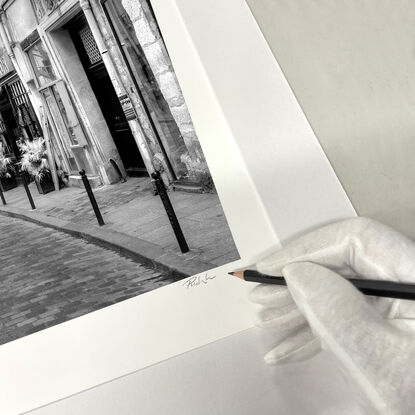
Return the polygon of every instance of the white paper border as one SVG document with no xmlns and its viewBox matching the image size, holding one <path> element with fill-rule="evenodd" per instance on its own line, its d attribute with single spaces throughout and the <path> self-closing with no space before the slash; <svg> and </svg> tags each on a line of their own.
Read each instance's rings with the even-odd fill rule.
<svg viewBox="0 0 415 415">
<path fill-rule="evenodd" d="M 209 1 L 205 0 L 151 0 L 162 31 L 237 246 L 243 260 L 208 272 L 217 277 L 208 283 L 188 290 L 179 282 L 17 340 L 0 347 L 0 413 L 4 415 L 21 413 L 57 400 L 245 329 L 251 326 L 250 306 L 246 299 L 246 285 L 227 276 L 226 271 L 255 260 L 259 254 L 300 232 L 328 221 L 354 215 L 354 210 L 341 187 L 265 41 L 244 0 Z"/>
</svg>

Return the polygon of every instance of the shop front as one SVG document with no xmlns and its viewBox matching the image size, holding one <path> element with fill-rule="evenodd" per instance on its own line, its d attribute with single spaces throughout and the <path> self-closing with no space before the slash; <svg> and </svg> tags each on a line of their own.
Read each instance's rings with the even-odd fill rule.
<svg viewBox="0 0 415 415">
<path fill-rule="evenodd" d="M 77 8 L 74 13 L 82 11 L 77 1 L 53 2 L 13 0 L 4 4 L 4 16 L 3 23 L 23 80 L 29 88 L 37 106 L 37 111 L 42 119 L 43 136 L 50 145 L 51 159 L 57 170 L 68 176 L 70 185 L 83 186 L 79 171 L 84 170 L 87 174 L 92 186 L 117 182 L 119 175 L 113 164 L 123 173 L 123 166 L 117 150 L 106 125 L 99 106 L 91 97 L 91 87 L 65 25 L 74 14 L 73 5 Z M 54 14 L 59 4 L 63 4 L 65 8 Z"/>
<path fill-rule="evenodd" d="M 79 170 L 84 170 L 95 184 L 116 182 L 124 175 L 148 175 L 156 170 L 161 172 L 165 184 L 194 191 L 215 189 L 183 96 L 149 1 L 145 0 L 124 1 L 118 0 L 32 0 L 10 0 L 4 5 L 5 21 L 10 41 L 26 82 L 48 120 L 46 130 L 58 168 L 68 173 L 72 184 L 80 184 Z"/>
</svg>

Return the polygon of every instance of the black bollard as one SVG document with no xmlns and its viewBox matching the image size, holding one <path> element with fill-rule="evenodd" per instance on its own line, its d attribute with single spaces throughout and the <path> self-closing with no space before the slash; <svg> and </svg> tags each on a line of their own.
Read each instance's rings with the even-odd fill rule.
<svg viewBox="0 0 415 415">
<path fill-rule="evenodd" d="M 88 179 L 86 175 L 85 170 L 83 170 L 78 173 L 80 174 L 92 206 L 98 222 L 100 226 L 101 226 L 105 225 L 104 221 L 94 195 Z"/>
<path fill-rule="evenodd" d="M 6 201 L 4 196 L 3 189 L 1 182 L 0 183 L 0 197 L 2 201 L 3 205 L 6 205 Z"/>
<path fill-rule="evenodd" d="M 162 180 L 158 171 L 151 174 L 152 180 L 156 187 L 159 195 L 162 201 L 168 217 L 180 247 L 182 253 L 188 252 L 189 250 L 186 240 L 182 231 L 178 220 L 172 205 L 167 193 L 165 186 Z"/>
<path fill-rule="evenodd" d="M 26 173 L 22 171 L 20 176 L 21 176 L 23 184 L 32 209 L 36 209 L 31 193 L 28 186 L 26 178 Z"/>
</svg>

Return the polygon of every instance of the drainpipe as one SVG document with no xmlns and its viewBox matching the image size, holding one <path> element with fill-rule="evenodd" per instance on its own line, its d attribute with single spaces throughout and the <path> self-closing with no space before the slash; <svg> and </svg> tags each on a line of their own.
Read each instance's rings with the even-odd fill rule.
<svg viewBox="0 0 415 415">
<path fill-rule="evenodd" d="M 104 40 L 88 0 L 80 0 L 80 5 L 83 11 L 103 60 L 103 62 L 112 82 L 118 98 L 124 96 L 128 96 L 119 77 L 115 66 L 110 57 Z M 136 117 L 135 119 L 128 121 L 139 150 L 141 154 L 149 175 L 155 171 L 151 160 L 151 154 L 145 139 L 145 135 Z"/>
</svg>

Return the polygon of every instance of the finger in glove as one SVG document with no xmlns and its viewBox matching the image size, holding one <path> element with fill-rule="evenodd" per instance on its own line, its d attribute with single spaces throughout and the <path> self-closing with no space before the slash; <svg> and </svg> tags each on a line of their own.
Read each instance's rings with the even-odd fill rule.
<svg viewBox="0 0 415 415">
<path fill-rule="evenodd" d="M 250 291 L 249 296 L 249 300 L 254 303 L 259 304 L 266 306 L 270 305 L 274 307 L 278 306 L 282 307 L 290 304 L 294 304 L 294 301 L 287 287 L 283 286 L 267 284 L 258 284 Z"/>
<path fill-rule="evenodd" d="M 269 329 L 284 332 L 307 324 L 307 321 L 298 308 L 295 303 L 282 307 L 266 307 L 260 310 L 255 320 L 255 325 L 263 329 Z"/>
<path fill-rule="evenodd" d="M 319 340 L 313 334 L 309 326 L 299 330 L 294 334 L 279 342 L 277 346 L 267 353 L 264 357 L 265 363 L 274 365 L 297 362 L 311 358 L 321 350 L 321 345 Z"/>
</svg>

